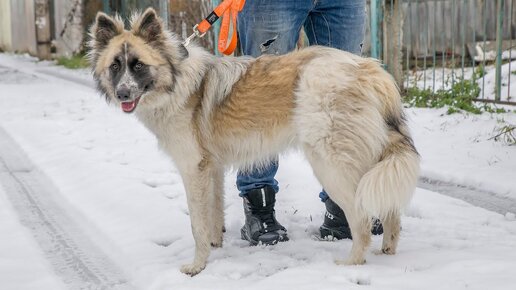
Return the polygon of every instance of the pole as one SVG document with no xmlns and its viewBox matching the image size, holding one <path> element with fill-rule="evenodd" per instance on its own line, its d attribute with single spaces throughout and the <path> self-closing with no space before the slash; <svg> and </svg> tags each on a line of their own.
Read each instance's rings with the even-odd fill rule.
<svg viewBox="0 0 516 290">
<path fill-rule="evenodd" d="M 379 35 L 379 18 L 380 20 L 379 14 L 381 10 L 381 5 L 380 0 L 371 0 L 371 36 L 371 56 L 378 59 L 380 58 L 381 42 Z"/>
<path fill-rule="evenodd" d="M 111 15 L 111 11 L 110 0 L 102 0 L 103 8 L 103 12 L 109 15 L 110 13 Z"/>
<path fill-rule="evenodd" d="M 497 5 L 497 24 L 496 29 L 497 35 L 496 39 L 497 55 L 496 60 L 495 83 L 495 100 L 500 102 L 501 92 L 501 76 L 502 54 L 502 44 L 503 32 L 502 28 L 503 20 L 503 12 L 504 0 L 498 0 Z"/>
<path fill-rule="evenodd" d="M 401 45 L 403 17 L 402 18 L 401 0 L 389 0 L 391 1 L 386 1 L 384 10 L 385 14 L 383 25 L 383 37 L 384 41 L 383 46 L 383 59 L 388 71 L 392 74 L 396 82 L 400 88 L 403 88 L 403 83 L 402 56 Z"/>
<path fill-rule="evenodd" d="M 163 20 L 165 28 L 166 29 L 168 29 L 169 25 L 169 1 L 167 0 L 160 0 L 159 3 L 159 7 L 160 15 Z"/>
<path fill-rule="evenodd" d="M 47 0 L 34 0 L 35 14 L 36 36 L 37 50 L 38 58 L 48 60 L 51 58 L 51 35 L 49 1 Z"/>
</svg>

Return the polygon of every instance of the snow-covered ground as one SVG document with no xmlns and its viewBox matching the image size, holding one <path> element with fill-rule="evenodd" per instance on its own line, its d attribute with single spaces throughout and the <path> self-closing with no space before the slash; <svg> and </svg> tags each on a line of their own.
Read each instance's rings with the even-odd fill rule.
<svg viewBox="0 0 516 290">
<path fill-rule="evenodd" d="M 16 213 L 10 203 L 2 186 L 0 184 L 0 233 L 1 237 L 0 242 L 0 284 L 2 289 L 32 289 L 36 290 L 43 289 L 66 289 L 64 284 L 52 269 L 50 264 L 45 258 L 41 250 L 35 242 L 30 231 L 21 225 Z"/>
<path fill-rule="evenodd" d="M 413 108 L 406 111 L 410 122 L 410 126 L 418 149 L 422 157 L 422 175 L 436 180 L 447 181 L 492 192 L 504 197 L 516 198 L 516 146 L 509 146 L 501 141 L 495 141 L 491 139 L 498 134 L 498 130 L 508 124 L 516 124 L 516 113 L 496 114 L 485 113 L 480 115 L 459 113 L 446 116 L 446 109 L 433 110 Z"/>
<path fill-rule="evenodd" d="M 370 289 L 513 289 L 516 284 L 516 222 L 512 213 L 501 215 L 434 192 L 418 189 L 412 202 L 402 219 L 403 228 L 398 254 L 394 256 L 376 256 L 370 251 L 364 266 L 338 266 L 333 263 L 333 259 L 345 257 L 351 248 L 351 241 L 323 242 L 314 238 L 323 219 L 324 206 L 318 199 L 319 186 L 302 156 L 296 151 L 281 157 L 278 177 L 281 187 L 276 207 L 277 217 L 288 229 L 291 241 L 270 247 L 249 247 L 241 240 L 239 231 L 243 221 L 242 201 L 234 185 L 235 173 L 228 173 L 226 179 L 226 229 L 224 247 L 213 251 L 206 270 L 192 278 L 179 273 L 179 267 L 193 258 L 193 242 L 184 192 L 180 177 L 173 165 L 157 148 L 155 139 L 132 116 L 121 113 L 118 108 L 111 108 L 89 87 L 55 78 L 44 72 L 69 73 L 48 63 L 35 64 L 32 59 L 2 54 L 0 58 L 0 124 L 30 158 L 54 183 L 63 202 L 85 232 L 98 233 L 89 237 L 102 248 L 108 257 L 118 264 L 137 288 L 150 289 L 355 289 L 366 287 Z M 489 140 L 500 121 L 516 123 L 515 113 L 492 115 L 443 115 L 444 111 L 424 109 L 407 109 L 416 145 L 423 158 L 422 172 L 425 176 L 486 189 L 500 195 L 516 198 L 516 147 Z M 0 189 L 0 284 L 2 289 L 58 289 L 63 286 L 28 233 L 15 219 L 15 213 Z M 381 237 L 374 237 L 371 250 L 380 248 Z M 84 72 L 73 72 L 73 77 L 88 78 Z M 31 264 L 20 267 L 21 259 Z"/>
</svg>

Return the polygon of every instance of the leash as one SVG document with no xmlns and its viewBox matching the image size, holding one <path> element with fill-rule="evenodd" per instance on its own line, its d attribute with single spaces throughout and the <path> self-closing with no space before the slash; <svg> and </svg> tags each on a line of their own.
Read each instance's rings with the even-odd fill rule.
<svg viewBox="0 0 516 290">
<path fill-rule="evenodd" d="M 184 46 L 188 46 L 191 41 L 196 37 L 202 38 L 215 22 L 222 16 L 222 21 L 220 31 L 218 45 L 218 50 L 225 55 L 231 55 L 236 48 L 238 35 L 237 34 L 237 14 L 242 10 L 246 0 L 224 0 L 203 20 L 193 27 L 193 32 L 183 43 Z M 232 25 L 232 34 L 231 41 L 228 43 L 230 24 Z"/>
</svg>

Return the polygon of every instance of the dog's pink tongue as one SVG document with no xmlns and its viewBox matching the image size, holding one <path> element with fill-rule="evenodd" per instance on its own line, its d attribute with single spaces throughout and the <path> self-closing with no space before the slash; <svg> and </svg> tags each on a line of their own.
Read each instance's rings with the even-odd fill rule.
<svg viewBox="0 0 516 290">
<path fill-rule="evenodd" d="M 132 101 L 134 102 L 122 102 L 121 105 L 123 111 L 126 112 L 130 112 L 134 110 L 136 103 L 136 101 Z"/>
</svg>

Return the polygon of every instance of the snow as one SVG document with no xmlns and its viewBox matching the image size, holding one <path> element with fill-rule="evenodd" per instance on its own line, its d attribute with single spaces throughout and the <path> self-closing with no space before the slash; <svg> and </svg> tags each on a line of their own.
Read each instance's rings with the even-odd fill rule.
<svg viewBox="0 0 516 290">
<path fill-rule="evenodd" d="M 0 284 L 2 289 L 32 289 L 36 290 L 45 289 L 66 289 L 64 285 L 59 278 L 53 271 L 50 264 L 46 259 L 31 235 L 30 231 L 22 226 L 17 218 L 16 213 L 9 202 L 4 189 L 0 184 L 0 268 Z"/>
<path fill-rule="evenodd" d="M 0 54 L 0 124 L 22 148 L 34 163 L 52 179 L 62 198 L 86 232 L 95 232 L 91 239 L 101 244 L 106 254 L 128 273 L 130 280 L 141 289 L 326 289 L 357 289 L 366 286 L 371 289 L 512 289 L 516 282 L 516 223 L 513 212 L 501 215 L 437 193 L 419 189 L 402 219 L 403 228 L 397 256 L 377 256 L 371 252 L 381 246 L 381 237 L 374 237 L 364 266 L 337 266 L 332 260 L 344 258 L 350 251 L 351 241 L 324 242 L 314 238 L 323 219 L 324 206 L 317 197 L 320 188 L 304 158 L 297 152 L 290 152 L 281 158 L 278 176 L 281 188 L 276 207 L 278 219 L 288 230 L 291 241 L 270 247 L 250 247 L 239 237 L 243 218 L 242 202 L 234 184 L 235 172 L 226 175 L 226 231 L 223 248 L 212 251 L 207 268 L 200 274 L 192 278 L 179 272 L 180 266 L 192 259 L 194 242 L 191 234 L 185 195 L 180 176 L 172 163 L 157 147 L 156 140 L 135 118 L 105 104 L 104 100 L 91 88 L 55 78 L 55 74 L 68 72 L 49 63 L 35 63 L 33 59 Z M 422 171 L 424 176 L 482 188 L 505 196 L 516 197 L 516 147 L 489 140 L 500 118 L 515 124 L 515 114 L 443 115 L 444 110 L 408 109 L 408 114 L 416 145 L 423 158 Z M 0 286 L 15 289 L 30 289 L 31 285 L 37 285 L 37 289 L 58 289 L 62 287 L 30 236 L 29 231 L 16 222 L 14 213 L 0 190 Z M 78 78 L 88 78 L 85 71 L 72 75 Z M 21 259 L 35 262 L 19 267 Z M 15 260 L 3 259 L 8 252 Z M 17 72 L 1 66 L 16 67 Z"/>
<path fill-rule="evenodd" d="M 516 124 L 516 113 L 496 114 L 485 113 L 480 115 L 470 114 L 458 114 L 446 115 L 446 109 L 435 110 L 414 108 L 407 111 L 411 129 L 416 146 L 422 157 L 422 175 L 429 178 L 470 186 L 495 193 L 500 196 L 509 197 L 516 199 L 516 146 L 508 146 L 502 142 L 497 142 L 491 139 L 504 124 Z"/>
</svg>

